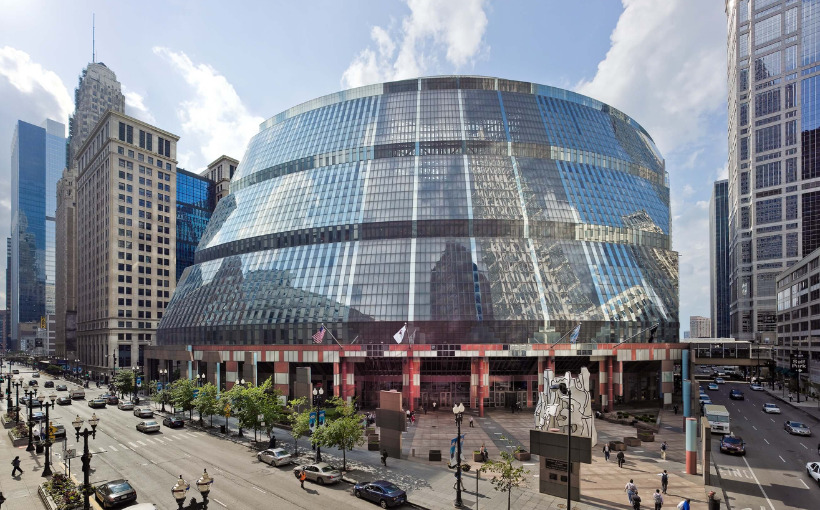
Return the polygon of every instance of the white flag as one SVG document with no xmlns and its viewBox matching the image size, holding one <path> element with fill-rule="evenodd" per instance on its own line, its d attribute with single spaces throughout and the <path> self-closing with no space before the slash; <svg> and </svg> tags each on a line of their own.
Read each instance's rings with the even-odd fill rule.
<svg viewBox="0 0 820 510">
<path fill-rule="evenodd" d="M 575 344 L 578 338 L 580 332 L 581 324 L 579 323 L 572 331 L 570 335 L 570 342 L 571 344 Z"/>
<path fill-rule="evenodd" d="M 398 343 L 401 344 L 402 342 L 407 329 L 405 324 L 397 333 L 393 335 L 394 340 Z"/>
</svg>

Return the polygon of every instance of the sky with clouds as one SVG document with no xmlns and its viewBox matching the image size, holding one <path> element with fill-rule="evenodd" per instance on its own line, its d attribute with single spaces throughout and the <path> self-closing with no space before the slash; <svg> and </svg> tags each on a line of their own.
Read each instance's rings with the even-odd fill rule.
<svg viewBox="0 0 820 510">
<path fill-rule="evenodd" d="M 345 88 L 393 79 L 442 74 L 476 74 L 535 82 L 575 90 L 621 109 L 645 127 L 664 154 L 671 188 L 674 248 L 680 252 L 680 331 L 687 330 L 689 315 L 709 315 L 708 205 L 713 181 L 726 176 L 726 19 L 721 0 L 587 0 L 580 2 L 557 0 L 381 0 L 288 2 L 284 1 L 242 1 L 241 6 L 218 0 L 173 0 L 162 2 L 0 0 L 0 169 L 0 230 L 0 240 L 10 233 L 10 146 L 17 119 L 39 125 L 48 117 L 67 124 L 79 75 L 92 57 L 92 14 L 96 20 L 96 56 L 116 73 L 126 97 L 127 113 L 180 136 L 178 155 L 181 167 L 198 171 L 223 153 L 241 159 L 248 141 L 263 120 L 304 101 Z M 0 307 L 5 301 L 5 271 L 0 271 Z"/>
</svg>

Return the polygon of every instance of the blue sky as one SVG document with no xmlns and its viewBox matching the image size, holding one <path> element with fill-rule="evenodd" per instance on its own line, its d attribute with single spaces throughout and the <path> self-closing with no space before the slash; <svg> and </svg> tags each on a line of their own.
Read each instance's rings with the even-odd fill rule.
<svg viewBox="0 0 820 510">
<path fill-rule="evenodd" d="M 260 121 L 301 102 L 345 88 L 378 81 L 437 74 L 477 74 L 529 81 L 575 90 L 605 102 L 632 116 L 647 129 L 665 156 L 671 184 L 674 248 L 680 252 L 681 332 L 688 329 L 689 315 L 709 315 L 708 203 L 713 180 L 726 176 L 726 19 L 721 0 L 504 0 L 241 1 L 151 1 L 147 2 L 0 0 L 0 184 L 0 240 L 10 235 L 10 148 L 14 124 L 19 119 L 39 125 L 47 117 L 67 123 L 79 74 L 91 58 L 91 19 L 95 12 L 97 60 L 109 65 L 125 88 L 127 113 L 179 135 L 179 166 L 196 171 L 223 153 L 240 159 Z M 5 302 L 4 271 L 0 271 L 0 304 Z"/>
</svg>

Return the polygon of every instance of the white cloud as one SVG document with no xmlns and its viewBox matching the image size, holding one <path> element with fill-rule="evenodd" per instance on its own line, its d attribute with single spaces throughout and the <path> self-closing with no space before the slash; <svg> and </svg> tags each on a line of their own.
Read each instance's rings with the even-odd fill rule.
<svg viewBox="0 0 820 510">
<path fill-rule="evenodd" d="M 156 124 L 156 119 L 150 112 L 144 103 L 144 97 L 140 94 L 134 91 L 128 90 L 124 84 L 122 88 L 127 109 L 127 114 L 150 124 Z"/>
<path fill-rule="evenodd" d="M 250 138 L 258 132 L 259 125 L 265 118 L 250 114 L 231 83 L 215 69 L 207 64 L 196 64 L 183 52 L 176 52 L 164 47 L 154 47 L 153 52 L 168 62 L 184 79 L 193 90 L 192 98 L 180 103 L 177 113 L 182 125 L 179 156 L 180 165 L 190 170 L 201 169 L 211 161 L 224 154 L 240 159 L 243 155 Z M 190 159 L 181 159 L 191 152 L 191 148 L 198 148 Z"/>
<path fill-rule="evenodd" d="M 411 13 L 403 18 L 399 29 L 386 29 L 375 25 L 371 31 L 371 37 L 377 49 L 366 48 L 356 56 L 342 75 L 342 87 L 349 88 L 379 82 L 422 76 L 438 68 L 439 55 L 443 53 L 444 60 L 457 70 L 470 64 L 486 49 L 483 40 L 488 21 L 485 11 L 486 0 L 466 0 L 458 2 L 435 0 L 406 0 Z"/>
<path fill-rule="evenodd" d="M 66 124 L 68 117 L 73 110 L 73 102 L 71 94 L 57 74 L 52 71 L 44 69 L 40 64 L 33 62 L 27 53 L 5 45 L 0 50 L 0 77 L 4 78 L 19 92 L 27 96 L 31 96 L 55 104 L 43 105 L 44 109 L 51 110 L 49 117 Z"/>
</svg>

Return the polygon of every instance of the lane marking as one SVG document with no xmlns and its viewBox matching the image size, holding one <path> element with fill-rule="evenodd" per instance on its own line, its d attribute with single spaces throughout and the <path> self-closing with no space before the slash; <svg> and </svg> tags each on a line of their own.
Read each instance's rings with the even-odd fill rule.
<svg viewBox="0 0 820 510">
<path fill-rule="evenodd" d="M 765 444 L 770 444 L 767 439 L 764 438 L 764 441 L 767 443 Z"/>
<path fill-rule="evenodd" d="M 267 493 L 263 490 L 255 486 L 252 486 L 254 489 L 264 494 L 265 494 Z"/>
<path fill-rule="evenodd" d="M 752 426 L 755 431 L 757 430 L 755 426 L 754 425 Z"/>
<path fill-rule="evenodd" d="M 771 501 L 768 497 L 765 491 L 757 478 L 748 462 L 744 455 L 742 458 L 747 467 L 750 471 L 754 479 L 765 498 L 769 505 L 771 510 L 775 510 L 775 509 Z"/>
<path fill-rule="evenodd" d="M 163 440 L 158 438 L 154 438 L 155 441 L 159 442 L 159 443 L 164 445 L 165 444 Z"/>
<path fill-rule="evenodd" d="M 778 455 L 778 456 L 781 460 L 781 461 L 785 463 L 786 462 L 783 458 L 782 456 Z"/>
<path fill-rule="evenodd" d="M 125 445 L 121 443 L 118 445 L 125 450 L 129 450 L 129 448 Z"/>
<path fill-rule="evenodd" d="M 165 440 L 169 442 L 173 442 L 173 441 L 170 437 L 166 437 Z"/>
<path fill-rule="evenodd" d="M 118 451 L 115 447 L 110 445 L 109 448 L 111 450 L 115 452 L 119 452 Z"/>
<path fill-rule="evenodd" d="M 802 479 L 798 479 L 804 486 L 807 489 L 809 489 L 809 487 Z"/>
<path fill-rule="evenodd" d="M 212 498 L 210 500 L 215 502 L 226 508 L 227 508 L 227 506 L 219 500 Z M 774 510 L 773 508 L 772 510 Z"/>
<path fill-rule="evenodd" d="M 744 416 L 744 419 L 748 421 L 748 419 L 744 414 L 743 418 Z"/>
<path fill-rule="evenodd" d="M 798 443 L 805 448 L 803 449 L 808 449 L 802 442 Z"/>
<path fill-rule="evenodd" d="M 139 447 L 133 442 L 130 442 L 128 444 L 133 448 L 131 449 L 135 449 Z"/>
<path fill-rule="evenodd" d="M 142 441 L 137 440 L 139 441 L 136 442 L 143 446 L 147 446 L 147 444 Z"/>
<path fill-rule="evenodd" d="M 770 418 L 770 419 L 774 424 L 775 420 L 774 419 Z"/>
</svg>

